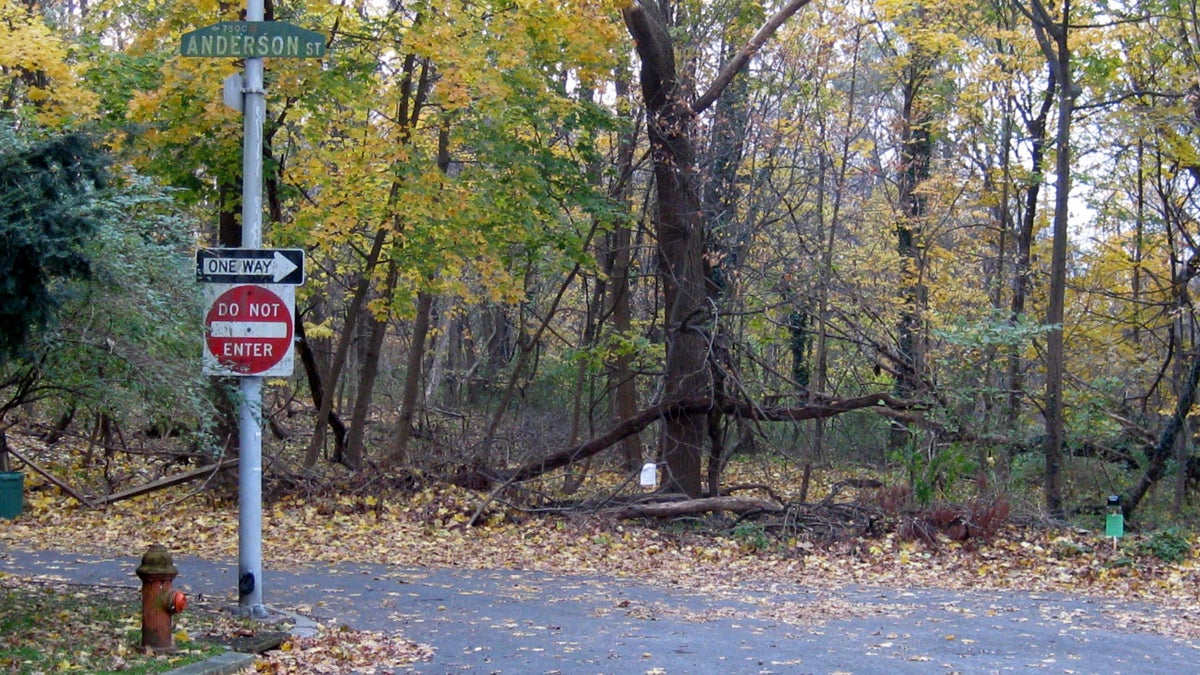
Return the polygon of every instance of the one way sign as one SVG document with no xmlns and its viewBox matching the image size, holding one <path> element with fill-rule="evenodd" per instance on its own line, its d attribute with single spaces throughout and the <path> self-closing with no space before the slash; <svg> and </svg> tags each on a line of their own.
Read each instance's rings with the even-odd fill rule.
<svg viewBox="0 0 1200 675">
<path fill-rule="evenodd" d="M 300 249 L 256 249 L 222 248 L 218 249 L 199 249 L 196 256 L 198 281 L 209 283 L 303 285 L 304 279 L 304 251 Z"/>
</svg>

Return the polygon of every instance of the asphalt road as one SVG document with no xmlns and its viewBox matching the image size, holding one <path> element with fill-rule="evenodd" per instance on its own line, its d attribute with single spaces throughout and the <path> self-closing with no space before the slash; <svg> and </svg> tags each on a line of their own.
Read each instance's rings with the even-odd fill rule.
<svg viewBox="0 0 1200 675">
<path fill-rule="evenodd" d="M 936 589 L 826 589 L 766 583 L 702 594 L 646 585 L 631 580 L 502 570 L 425 569 L 363 565 L 305 565 L 276 569 L 267 561 L 263 599 L 271 608 L 364 630 L 397 631 L 412 640 L 434 646 L 435 659 L 415 666 L 414 672 L 434 674 L 469 673 L 527 674 L 726 673 L 1200 673 L 1200 642 L 1158 634 L 1143 628 L 1165 619 L 1197 623 L 1197 616 L 1173 616 L 1157 606 L 1084 597 L 1013 592 L 954 592 Z M 129 586 L 135 599 L 138 582 L 133 572 L 140 558 L 110 559 L 50 551 L 1 550 L 0 570 L 25 576 L 48 575 L 76 583 Z M 177 556 L 177 586 L 197 598 L 236 600 L 236 563 Z"/>
</svg>

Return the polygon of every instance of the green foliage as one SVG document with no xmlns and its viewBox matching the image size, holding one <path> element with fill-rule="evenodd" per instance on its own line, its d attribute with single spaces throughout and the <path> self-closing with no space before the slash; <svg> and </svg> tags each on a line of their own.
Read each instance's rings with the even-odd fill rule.
<svg viewBox="0 0 1200 675">
<path fill-rule="evenodd" d="M 1138 543 L 1137 550 L 1141 555 L 1152 555 L 1165 563 L 1179 563 L 1183 561 L 1189 556 L 1192 547 L 1190 537 L 1178 527 L 1170 527 L 1154 533 L 1144 540 Z"/>
<path fill-rule="evenodd" d="M 8 137 L 0 186 L 5 247 L 0 252 L 0 380 L 9 384 L 6 407 L 36 400 L 44 401 L 50 412 L 58 408 L 105 415 L 118 422 L 130 419 L 149 424 L 163 419 L 198 430 L 209 409 L 205 382 L 197 366 L 201 328 L 200 294 L 192 278 L 193 222 L 180 214 L 172 196 L 139 175 L 123 176 L 106 170 L 107 158 L 83 136 L 75 135 L 24 146 Z"/>
<path fill-rule="evenodd" d="M 945 496 L 961 479 L 975 475 L 977 468 L 964 447 L 958 444 L 953 444 L 943 447 L 923 447 L 915 440 L 907 446 L 890 452 L 890 459 L 901 464 L 908 479 L 914 500 L 918 505 L 927 506 L 937 498 Z"/>
<path fill-rule="evenodd" d="M 0 241 L 4 241 L 0 253 L 0 363 L 16 354 L 34 330 L 46 326 L 62 299 L 51 288 L 56 279 L 88 279 L 92 270 L 83 248 L 99 227 L 99 215 L 93 209 L 97 190 L 105 184 L 105 158 L 84 135 L 76 134 L 59 136 L 28 146 L 6 132 L 0 135 Z"/>
<path fill-rule="evenodd" d="M 762 524 L 754 522 L 743 522 L 734 526 L 731 533 L 733 538 L 754 551 L 763 551 L 769 548 L 772 543 L 772 539 Z"/>
<path fill-rule="evenodd" d="M 55 327 L 42 333 L 36 347 L 45 379 L 65 394 L 56 399 L 64 405 L 77 406 L 121 420 L 131 418 L 151 423 L 163 420 L 197 429 L 209 410 L 205 382 L 197 364 L 202 333 L 201 296 L 193 278 L 191 232 L 195 224 L 177 212 L 169 193 L 162 191 L 143 177 L 130 177 L 120 192 L 113 192 L 97 202 L 97 208 L 104 216 L 84 250 L 92 271 L 91 279 L 66 281 L 57 288 L 63 300 Z"/>
<path fill-rule="evenodd" d="M 1022 315 L 1013 322 L 1005 311 L 993 311 L 985 317 L 974 321 L 960 320 L 943 329 L 933 331 L 934 335 L 953 345 L 981 351 L 990 347 L 1023 345 L 1050 332 L 1054 327 L 1036 323 L 1028 315 Z"/>
<path fill-rule="evenodd" d="M 1113 376 L 1100 376 L 1071 392 L 1067 401 L 1067 413 L 1068 445 L 1075 446 L 1100 439 L 1115 439 L 1121 434 L 1121 426 L 1112 418 L 1110 411 L 1121 408 L 1125 385 L 1121 379 Z"/>
</svg>

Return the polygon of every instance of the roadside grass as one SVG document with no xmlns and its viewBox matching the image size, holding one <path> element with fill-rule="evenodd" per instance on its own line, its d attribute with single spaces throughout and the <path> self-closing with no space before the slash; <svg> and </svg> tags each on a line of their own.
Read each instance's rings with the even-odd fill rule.
<svg viewBox="0 0 1200 675">
<path fill-rule="evenodd" d="M 208 640 L 204 636 L 226 635 L 239 630 L 242 622 L 230 613 L 211 606 L 191 606 L 176 618 L 174 625 L 177 651 L 170 654 L 149 654 L 140 647 L 140 597 L 138 589 L 73 585 L 55 581 L 29 579 L 0 573 L 0 672 L 26 673 L 30 674 L 68 672 L 83 673 L 161 673 L 224 652 L 226 648 Z"/>
</svg>

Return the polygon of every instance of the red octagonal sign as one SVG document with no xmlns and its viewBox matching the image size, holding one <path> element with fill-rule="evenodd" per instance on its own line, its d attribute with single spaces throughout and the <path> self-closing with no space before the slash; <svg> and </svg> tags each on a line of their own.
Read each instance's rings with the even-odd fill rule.
<svg viewBox="0 0 1200 675">
<path fill-rule="evenodd" d="M 220 370 L 235 375 L 253 375 L 264 374 L 290 356 L 294 327 L 290 304 L 269 288 L 253 285 L 239 285 L 225 291 L 214 300 L 206 316 L 206 343 L 208 351 Z"/>
</svg>

